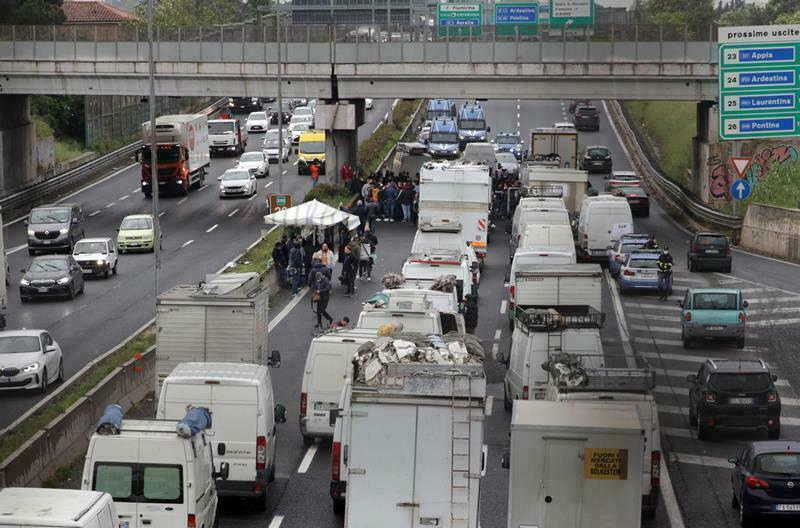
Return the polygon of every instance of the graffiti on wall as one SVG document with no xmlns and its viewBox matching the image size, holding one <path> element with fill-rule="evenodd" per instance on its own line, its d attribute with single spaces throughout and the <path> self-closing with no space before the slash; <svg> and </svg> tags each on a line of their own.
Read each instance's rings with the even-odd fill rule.
<svg viewBox="0 0 800 528">
<path fill-rule="evenodd" d="M 772 146 L 762 146 L 756 149 L 756 154 L 753 155 L 753 161 L 745 176 L 751 186 L 754 186 L 768 174 L 771 169 L 789 162 L 794 162 L 799 159 L 797 146 L 789 144 Z M 719 155 L 712 155 L 707 160 L 706 164 L 708 168 L 709 180 L 709 193 L 713 199 L 723 199 L 727 201 L 732 201 L 731 187 L 736 177 L 735 171 L 727 158 L 723 158 Z"/>
</svg>

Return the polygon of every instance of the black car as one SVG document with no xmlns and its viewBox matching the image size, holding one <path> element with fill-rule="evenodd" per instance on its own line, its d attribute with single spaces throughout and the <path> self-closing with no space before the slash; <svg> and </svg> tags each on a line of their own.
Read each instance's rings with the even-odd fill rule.
<svg viewBox="0 0 800 528">
<path fill-rule="evenodd" d="M 800 442 L 790 441 L 759 441 L 751 443 L 743 448 L 739 456 L 727 459 L 735 466 L 731 474 L 732 496 L 731 506 L 739 511 L 740 523 L 743 527 L 753 526 L 763 517 L 800 521 Z"/>
<path fill-rule="evenodd" d="M 24 275 L 20 281 L 20 296 L 23 303 L 37 297 L 64 297 L 71 299 L 84 292 L 84 281 L 82 269 L 72 255 L 53 255 L 35 257 L 27 270 L 21 270 Z"/>
<path fill-rule="evenodd" d="M 569 107 L 569 112 L 570 114 L 574 114 L 578 106 L 592 106 L 592 101 L 590 100 L 571 100 Z"/>
<path fill-rule="evenodd" d="M 599 112 L 597 108 L 593 106 L 578 106 L 573 116 L 573 122 L 577 131 L 578 130 L 599 131 L 600 128 L 599 123 Z"/>
<path fill-rule="evenodd" d="M 780 422 L 781 402 L 775 383 L 777 376 L 771 374 L 768 365 L 761 360 L 706 359 L 697 374 L 687 376 L 687 380 L 690 384 L 689 397 L 689 418 L 691 425 L 696 426 L 698 440 L 707 440 L 712 431 L 759 431 L 766 430 L 769 439 L 778 439 L 780 435 Z"/>
<path fill-rule="evenodd" d="M 261 99 L 257 97 L 231 97 L 229 100 L 229 108 L 234 112 L 242 113 L 263 110 L 262 106 Z"/>
<path fill-rule="evenodd" d="M 730 273 L 732 268 L 732 259 L 730 242 L 726 235 L 720 233 L 702 232 L 694 235 L 691 241 L 687 257 L 687 264 L 689 271 L 697 271 L 701 269 L 718 269 L 725 273 Z"/>
<path fill-rule="evenodd" d="M 583 154 L 581 158 L 581 170 L 591 172 L 611 173 L 612 169 L 612 155 L 608 148 L 604 146 L 586 146 L 583 150 Z"/>
<path fill-rule="evenodd" d="M 50 252 L 65 251 L 71 253 L 76 242 L 84 237 L 84 216 L 80 204 L 60 204 L 60 205 L 37 207 L 31 210 L 24 223 L 27 227 L 27 243 L 29 255 L 34 255 L 38 252 Z"/>
<path fill-rule="evenodd" d="M 627 200 L 633 216 L 639 216 L 648 217 L 650 212 L 649 195 L 641 186 L 624 186 L 622 187 L 618 187 L 614 192 L 615 195 L 623 197 Z"/>
<path fill-rule="evenodd" d="M 286 125 L 290 122 L 293 109 L 292 102 L 286 99 L 282 99 L 282 110 L 281 114 L 282 118 L 282 122 L 281 123 Z M 277 125 L 279 122 L 279 115 L 277 109 L 277 104 L 276 104 L 268 109 L 268 114 L 271 125 Z"/>
</svg>

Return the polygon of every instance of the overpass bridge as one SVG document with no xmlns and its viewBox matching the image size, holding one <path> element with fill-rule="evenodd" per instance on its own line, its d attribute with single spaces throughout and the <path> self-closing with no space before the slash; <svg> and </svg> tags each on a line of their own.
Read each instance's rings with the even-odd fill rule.
<svg viewBox="0 0 800 528">
<path fill-rule="evenodd" d="M 305 25 L 283 27 L 279 34 L 273 26 L 200 27 L 158 27 L 154 47 L 156 62 L 156 90 L 159 95 L 186 96 L 273 96 L 277 90 L 278 46 L 281 45 L 283 94 L 324 99 L 448 97 L 538 99 L 590 98 L 666 100 L 714 100 L 717 96 L 717 57 L 716 26 L 701 31 L 669 26 L 608 26 L 570 32 L 541 29 L 538 37 L 525 36 L 514 30 L 511 36 L 498 35 L 494 26 L 473 27 L 467 35 L 438 35 L 434 28 L 415 26 L 385 28 Z M 0 91 L 4 94 L 95 94 L 139 95 L 148 93 L 148 48 L 145 29 L 133 26 L 1 26 L 0 31 Z"/>
</svg>

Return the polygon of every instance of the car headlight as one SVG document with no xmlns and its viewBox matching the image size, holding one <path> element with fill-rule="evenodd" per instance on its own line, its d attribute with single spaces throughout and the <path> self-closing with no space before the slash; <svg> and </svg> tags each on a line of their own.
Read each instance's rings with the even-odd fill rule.
<svg viewBox="0 0 800 528">
<path fill-rule="evenodd" d="M 459 134 L 459 139 L 465 139 L 466 136 L 463 134 Z"/>
<path fill-rule="evenodd" d="M 67 234 L 69 231 L 69 229 L 67 228 L 61 228 L 60 230 L 59 228 L 59 233 L 63 235 Z"/>
<path fill-rule="evenodd" d="M 70 281 L 70 277 L 64 277 L 57 280 L 57 284 L 61 285 L 65 285 L 69 283 Z"/>
<path fill-rule="evenodd" d="M 28 229 L 27 234 L 32 237 L 35 236 L 35 231 L 32 229 Z"/>
<path fill-rule="evenodd" d="M 101 266 L 105 265 L 105 261 L 103 260 L 97 260 L 96 263 L 96 265 Z"/>
<path fill-rule="evenodd" d="M 179 179 L 177 181 L 176 179 L 176 184 L 181 185 L 183 182 L 183 180 Z"/>
<path fill-rule="evenodd" d="M 26 279 L 22 278 L 20 281 L 20 285 L 25 286 L 29 286 L 31 282 Z"/>
<path fill-rule="evenodd" d="M 225 190 L 225 186 L 222 184 L 221 183 L 219 187 L 221 191 L 224 191 Z"/>
<path fill-rule="evenodd" d="M 146 186 L 150 184 L 149 183 L 148 181 L 143 181 L 141 182 L 142 186 Z"/>
<path fill-rule="evenodd" d="M 34 363 L 32 364 L 27 366 L 21 369 L 24 373 L 36 372 L 39 368 L 39 364 L 38 363 Z"/>
</svg>

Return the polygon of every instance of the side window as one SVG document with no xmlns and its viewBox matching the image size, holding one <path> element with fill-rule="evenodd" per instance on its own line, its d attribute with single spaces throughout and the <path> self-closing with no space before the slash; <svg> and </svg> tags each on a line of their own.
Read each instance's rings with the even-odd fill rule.
<svg viewBox="0 0 800 528">
<path fill-rule="evenodd" d="M 47 342 L 47 338 L 46 334 L 42 333 L 40 336 L 41 349 L 43 353 L 45 351 L 48 343 Z"/>
<path fill-rule="evenodd" d="M 53 340 L 49 333 L 45 332 L 43 333 L 42 334 L 43 342 L 47 345 L 53 345 Z"/>
<path fill-rule="evenodd" d="M 684 298 L 684 308 L 686 309 L 690 309 L 691 307 L 691 297 L 689 291 L 687 291 Z"/>
<path fill-rule="evenodd" d="M 181 503 L 183 486 L 182 477 L 182 468 L 179 466 L 144 466 L 142 473 L 142 496 L 144 502 L 173 503 Z"/>
</svg>

